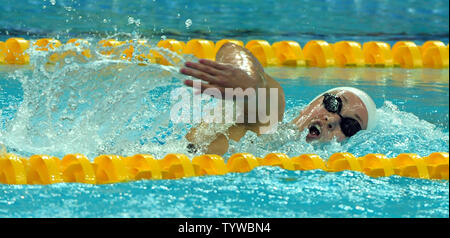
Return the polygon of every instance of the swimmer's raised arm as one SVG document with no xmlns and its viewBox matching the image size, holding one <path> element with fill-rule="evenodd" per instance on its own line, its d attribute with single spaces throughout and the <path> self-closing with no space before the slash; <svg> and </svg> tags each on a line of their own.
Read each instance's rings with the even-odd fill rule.
<svg viewBox="0 0 450 238">
<path fill-rule="evenodd" d="M 246 49 L 240 46 L 229 43 L 223 45 L 216 55 L 216 61 L 201 59 L 197 62 L 187 62 L 184 67 L 179 71 L 183 74 L 188 75 L 203 81 L 197 89 L 202 93 L 207 93 L 206 89 L 214 88 L 221 92 L 224 97 L 226 88 L 236 89 L 240 88 L 244 91 L 249 88 L 253 88 L 256 92 L 260 89 L 266 89 L 266 113 L 270 111 L 270 88 L 277 88 L 278 96 L 277 101 L 278 121 L 282 121 L 285 107 L 285 98 L 283 90 L 278 82 L 265 73 L 263 68 L 256 58 Z M 213 134 L 213 138 L 209 138 L 210 142 L 206 149 L 205 153 L 223 154 L 227 152 L 228 148 L 228 139 L 239 141 L 245 134 L 249 130 L 253 131 L 258 134 L 267 126 L 267 123 L 261 123 L 257 120 L 255 124 L 248 121 L 249 114 L 254 113 L 256 118 L 260 109 L 256 103 L 256 110 L 248 110 L 248 105 L 245 105 L 244 116 L 244 123 L 237 123 L 229 128 L 226 132 Z M 195 144 L 204 139 L 206 135 L 201 131 L 208 130 L 209 125 L 205 123 L 201 123 L 198 127 L 192 129 L 186 136 L 187 139 Z M 192 80 L 184 80 L 186 85 L 192 87 L 197 87 Z M 271 114 L 267 113 L 265 115 Z"/>
</svg>

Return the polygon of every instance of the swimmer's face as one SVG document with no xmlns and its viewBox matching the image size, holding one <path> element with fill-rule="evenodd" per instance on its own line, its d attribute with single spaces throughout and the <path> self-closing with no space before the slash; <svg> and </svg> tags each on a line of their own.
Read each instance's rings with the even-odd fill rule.
<svg viewBox="0 0 450 238">
<path fill-rule="evenodd" d="M 340 125 L 341 117 L 336 113 L 329 112 L 324 106 L 323 102 L 324 96 L 321 96 L 309 104 L 305 109 L 300 112 L 300 115 L 292 121 L 301 131 L 308 129 L 308 134 L 306 138 L 306 142 L 315 141 L 323 141 L 321 142 L 329 141 L 335 138 L 339 141 L 343 141 L 346 137 L 342 131 Z M 368 121 L 368 113 L 366 108 L 360 98 L 356 95 L 349 91 L 343 90 L 336 90 L 329 93 L 342 99 L 342 108 L 340 112 L 340 116 L 355 119 L 360 124 L 362 129 L 366 129 Z"/>
</svg>

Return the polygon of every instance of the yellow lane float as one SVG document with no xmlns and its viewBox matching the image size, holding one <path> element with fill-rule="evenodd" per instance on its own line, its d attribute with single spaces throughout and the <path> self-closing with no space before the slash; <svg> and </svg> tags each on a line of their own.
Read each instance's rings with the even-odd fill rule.
<svg viewBox="0 0 450 238">
<path fill-rule="evenodd" d="M 228 171 L 225 163 L 222 157 L 212 154 L 205 154 L 207 155 L 202 155 L 194 157 L 192 161 L 194 168 L 196 176 L 211 175 L 223 175 L 227 173 Z"/>
<path fill-rule="evenodd" d="M 238 153 L 233 155 L 228 159 L 227 166 L 229 172 L 238 172 L 243 173 L 251 171 L 251 170 L 260 165 L 259 164 L 258 160 L 256 157 L 249 153 Z"/>
<path fill-rule="evenodd" d="M 365 64 L 374 67 L 392 67 L 394 63 L 391 48 L 389 44 L 384 42 L 380 42 L 370 41 L 372 42 L 367 42 L 363 44 L 363 53 L 365 61 Z"/>
<path fill-rule="evenodd" d="M 391 159 L 387 158 L 385 155 L 381 154 L 367 154 L 367 155 L 361 158 L 360 157 L 361 163 L 362 171 L 366 174 L 372 177 L 376 177 L 389 176 L 394 175 L 394 167 L 391 161 Z"/>
<path fill-rule="evenodd" d="M 226 162 L 221 156 L 210 154 L 195 156 L 192 160 L 184 154 L 167 154 L 163 159 L 157 159 L 147 154 L 139 154 L 128 157 L 123 157 L 116 155 L 100 155 L 92 162 L 82 154 L 71 154 L 64 156 L 62 160 L 53 156 L 43 155 L 33 155 L 28 159 L 9 153 L 0 154 L 0 184 L 36 184 L 73 183 L 106 184 L 139 180 L 175 179 L 199 176 L 224 175 L 228 173 L 246 173 L 260 166 L 276 166 L 288 170 L 321 170 L 327 172 L 339 172 L 347 170 L 360 172 L 372 177 L 385 177 L 394 175 L 422 179 L 432 179 L 449 180 L 449 152 L 436 152 L 424 157 L 419 156 L 413 153 L 403 153 L 391 159 L 382 154 L 370 154 L 360 157 L 355 157 L 352 153 L 335 153 L 326 160 L 315 154 L 304 154 L 290 158 L 284 153 L 269 153 L 263 158 L 256 157 L 249 153 L 235 153 Z"/>
<path fill-rule="evenodd" d="M 30 184 L 42 184 L 40 185 L 59 183 L 63 182 L 60 171 L 60 160 L 56 157 L 45 155 L 34 155 L 29 158 L 26 165 L 27 171 L 27 183 Z"/>
<path fill-rule="evenodd" d="M 431 179 L 444 179 L 448 180 L 449 178 L 449 154 L 447 153 L 441 153 L 435 152 L 424 158 L 425 162 L 427 165 L 429 173 Z"/>
<path fill-rule="evenodd" d="M 392 52 L 395 66 L 399 66 L 403 68 L 419 68 L 423 66 L 422 60 L 422 56 L 419 48 L 414 42 L 408 41 L 398 41 L 392 48 Z"/>
<path fill-rule="evenodd" d="M 162 170 L 162 178 L 165 179 L 176 179 L 186 177 L 190 177 L 195 176 L 195 171 L 190 159 L 185 155 L 183 154 L 168 154 L 161 160 L 159 160 L 159 164 Z"/>
<path fill-rule="evenodd" d="M 69 39 L 66 44 L 72 44 L 76 46 L 77 47 L 81 47 L 83 45 L 89 45 L 89 43 L 88 41 L 84 39 L 72 38 L 73 39 Z M 88 58 L 92 57 L 90 49 L 81 48 L 83 49 L 82 54 L 84 56 Z M 76 55 L 74 54 L 76 53 L 69 51 L 67 53 L 72 55 Z"/>
<path fill-rule="evenodd" d="M 151 155 L 141 154 L 137 154 L 130 157 L 125 157 L 124 160 L 130 176 L 131 180 L 154 179 L 162 179 L 162 174 L 160 166 L 158 161 Z"/>
<path fill-rule="evenodd" d="M 157 47 L 164 48 L 169 50 L 179 55 L 183 54 L 186 45 L 184 42 L 175 40 L 173 39 L 165 39 L 167 40 L 162 40 L 157 43 Z M 154 56 L 156 60 L 155 62 L 159 64 L 166 65 L 171 65 L 171 64 L 168 59 L 166 59 L 163 55 L 158 52 L 154 50 L 151 50 L 150 53 Z M 175 58 L 173 57 L 169 58 L 173 61 L 177 62 L 179 61 Z"/>
<path fill-rule="evenodd" d="M 272 66 L 276 66 L 278 63 L 274 51 L 271 46 L 267 41 L 263 40 L 251 40 L 244 46 L 256 57 L 263 67 Z"/>
<path fill-rule="evenodd" d="M 393 162 L 395 174 L 402 176 L 409 177 L 422 178 L 426 179 L 430 178 L 427 166 L 424 159 L 417 155 L 418 154 L 408 153 L 403 153 L 392 159 L 392 164 Z"/>
<path fill-rule="evenodd" d="M 214 42 L 210 41 L 211 40 L 197 39 L 193 39 L 187 42 L 183 52 L 185 54 L 192 54 L 198 58 L 202 58 L 211 60 L 215 60 L 215 49 Z"/>
<path fill-rule="evenodd" d="M 300 44 L 294 41 L 279 41 L 281 42 L 276 42 L 272 44 L 272 47 L 280 65 L 285 66 L 305 66 L 306 64 L 305 60 Z"/>
<path fill-rule="evenodd" d="M 112 55 L 110 54 L 118 55 L 121 53 L 119 52 L 118 52 L 116 48 L 126 43 L 124 41 L 120 41 L 113 39 L 103 39 L 105 40 L 100 40 L 97 44 L 97 46 L 101 49 L 100 53 L 106 55 Z"/>
<path fill-rule="evenodd" d="M 448 68 L 449 66 L 449 46 L 444 46 L 446 45 L 442 42 L 438 41 L 427 41 L 422 45 L 421 50 L 423 62 L 423 66 L 427 68 Z"/>
<path fill-rule="evenodd" d="M 345 170 L 358 171 L 362 171 L 361 165 L 358 158 L 357 158 L 353 155 L 350 153 L 344 152 L 346 153 L 336 153 L 331 156 L 327 162 L 327 167 L 329 171 L 333 172 L 337 172 Z"/>
<path fill-rule="evenodd" d="M 129 180 L 129 174 L 126 168 L 125 163 L 120 156 L 116 155 L 102 155 L 94 158 L 94 167 L 96 171 L 96 179 L 98 184 L 124 182 Z"/>
<path fill-rule="evenodd" d="M 333 43 L 333 48 L 336 64 L 337 66 L 342 67 L 356 66 L 359 67 L 364 66 L 365 63 L 362 49 L 360 43 L 352 41 L 341 41 L 334 44 Z"/>
<path fill-rule="evenodd" d="M 27 175 L 25 165 L 23 160 L 16 155 L 12 154 L 4 154 L 0 159 L 0 183 L 7 184 L 26 184 L 28 183 L 27 179 Z"/>
<path fill-rule="evenodd" d="M 94 169 L 93 164 L 91 164 L 87 157 L 81 154 L 69 154 L 64 156 L 61 162 L 60 168 L 62 172 L 62 175 L 64 182 L 72 182 L 81 183 L 96 184 L 96 175 Z"/>
<path fill-rule="evenodd" d="M 28 64 L 30 59 L 28 54 L 24 53 L 30 46 L 30 45 L 29 41 L 22 38 L 10 38 L 4 42 L 0 42 L 0 64 L 14 64 L 21 65 Z"/>
<path fill-rule="evenodd" d="M 298 156 L 291 159 L 294 166 L 294 170 L 314 170 L 316 169 L 327 170 L 326 167 L 325 161 L 317 155 L 313 154 L 305 154 Z"/>
<path fill-rule="evenodd" d="M 289 170 L 295 170 L 294 165 L 291 159 L 286 155 L 282 153 L 271 153 L 267 155 L 266 155 L 260 164 L 264 166 L 277 166 L 284 169 Z"/>
<path fill-rule="evenodd" d="M 308 42 L 304 47 L 303 51 L 307 66 L 320 67 L 328 67 L 335 66 L 335 58 L 332 46 L 325 41 L 321 40 L 315 40 Z"/>
<path fill-rule="evenodd" d="M 231 43 L 245 47 L 257 58 L 264 67 L 275 66 L 287 66 L 300 67 L 304 66 L 317 67 L 359 67 L 363 66 L 374 67 L 382 67 L 423 68 L 432 68 L 439 69 L 448 68 L 449 63 L 449 46 L 440 41 L 427 41 L 421 47 L 410 41 L 398 41 L 392 47 L 386 42 L 373 41 L 365 42 L 361 47 L 361 43 L 353 41 L 342 41 L 331 43 L 321 40 L 312 40 L 306 43 L 302 49 L 299 43 L 292 41 L 279 41 L 272 44 L 264 40 L 251 40 L 245 44 L 241 40 L 231 39 L 223 39 L 216 42 L 204 39 L 191 39 L 187 43 L 173 39 L 166 39 L 158 42 L 157 47 L 167 49 L 179 55 L 186 54 L 191 54 L 198 58 L 203 58 L 214 60 L 217 52 L 224 44 Z M 96 45 L 101 54 L 113 56 L 118 59 L 129 60 L 136 58 L 141 61 L 148 60 L 149 63 L 154 63 L 171 66 L 171 62 L 178 63 L 181 59 L 163 53 L 153 47 L 148 53 L 136 55 L 134 47 L 138 45 L 151 46 L 146 40 L 121 41 L 114 39 L 102 39 Z M 0 64 L 28 64 L 30 59 L 27 50 L 30 46 L 30 41 L 20 38 L 10 38 L 4 42 L 0 42 Z M 47 51 L 62 46 L 61 42 L 54 39 L 44 38 L 33 41 L 36 50 Z M 86 40 L 78 39 L 71 39 L 66 44 L 80 45 L 82 41 L 84 46 L 89 44 Z M 56 54 L 50 56 L 50 64 L 64 58 L 66 54 L 62 53 L 63 58 Z M 90 49 L 84 49 L 82 54 L 87 57 L 91 57 Z"/>
</svg>

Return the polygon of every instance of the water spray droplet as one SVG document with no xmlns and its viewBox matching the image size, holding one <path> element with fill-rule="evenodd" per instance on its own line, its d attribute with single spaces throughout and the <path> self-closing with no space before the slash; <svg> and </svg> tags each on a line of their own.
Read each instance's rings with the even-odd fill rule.
<svg viewBox="0 0 450 238">
<path fill-rule="evenodd" d="M 187 19 L 185 22 L 186 28 L 189 28 L 192 24 L 192 20 L 191 19 Z"/>
<path fill-rule="evenodd" d="M 140 26 L 140 19 L 135 19 L 132 17 L 128 17 L 128 24 L 131 25 L 133 24 L 137 26 Z"/>
</svg>

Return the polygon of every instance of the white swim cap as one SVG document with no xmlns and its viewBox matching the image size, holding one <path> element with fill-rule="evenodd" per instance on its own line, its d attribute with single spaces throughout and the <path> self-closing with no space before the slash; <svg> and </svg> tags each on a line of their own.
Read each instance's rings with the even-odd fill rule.
<svg viewBox="0 0 450 238">
<path fill-rule="evenodd" d="M 321 96 L 323 96 L 323 94 L 338 90 L 343 90 L 351 92 L 360 98 L 367 110 L 368 114 L 367 130 L 375 127 L 377 119 L 377 115 L 376 106 L 374 102 L 370 96 L 365 92 L 359 89 L 351 87 L 337 87 L 320 94 L 310 102 L 314 101 Z"/>
</svg>

